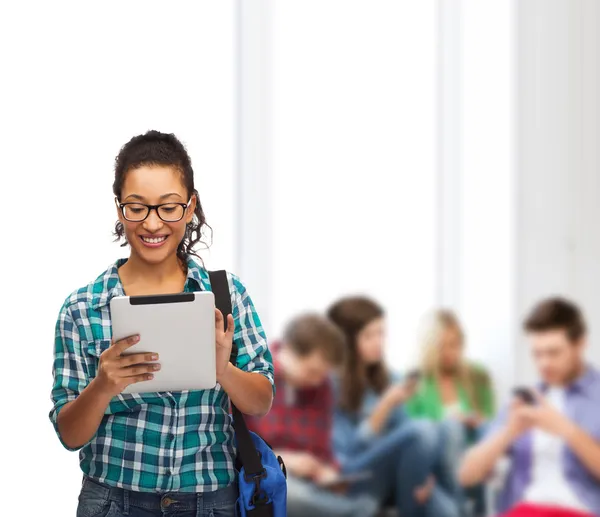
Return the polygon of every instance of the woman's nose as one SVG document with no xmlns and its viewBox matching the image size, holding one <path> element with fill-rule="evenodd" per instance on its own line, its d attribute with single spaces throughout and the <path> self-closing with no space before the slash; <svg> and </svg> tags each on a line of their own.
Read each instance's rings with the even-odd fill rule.
<svg viewBox="0 0 600 517">
<path fill-rule="evenodd" d="M 149 231 L 154 231 L 162 226 L 162 220 L 158 216 L 156 210 L 152 209 L 144 222 L 144 227 Z"/>
</svg>

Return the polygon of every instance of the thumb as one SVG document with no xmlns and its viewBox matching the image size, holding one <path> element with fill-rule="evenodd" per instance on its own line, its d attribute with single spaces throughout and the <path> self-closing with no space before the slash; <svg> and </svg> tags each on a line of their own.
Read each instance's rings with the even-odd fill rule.
<svg viewBox="0 0 600 517">
<path fill-rule="evenodd" d="M 233 317 L 230 313 L 227 317 L 227 325 L 226 334 L 228 339 L 233 339 L 234 329 L 235 331 L 235 325 Z"/>
<path fill-rule="evenodd" d="M 224 330 L 224 319 L 222 314 L 220 310 L 219 309 L 215 309 L 215 328 L 217 332 L 223 332 Z"/>
</svg>

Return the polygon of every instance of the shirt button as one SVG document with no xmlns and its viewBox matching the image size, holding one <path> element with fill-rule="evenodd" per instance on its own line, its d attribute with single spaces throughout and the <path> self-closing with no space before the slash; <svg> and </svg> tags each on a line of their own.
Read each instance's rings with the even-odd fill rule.
<svg viewBox="0 0 600 517">
<path fill-rule="evenodd" d="M 175 437 L 173 433 L 169 433 L 168 438 L 169 441 L 173 441 Z"/>
<path fill-rule="evenodd" d="M 166 472 L 166 476 L 169 477 L 172 475 L 172 472 L 169 468 Z"/>
</svg>

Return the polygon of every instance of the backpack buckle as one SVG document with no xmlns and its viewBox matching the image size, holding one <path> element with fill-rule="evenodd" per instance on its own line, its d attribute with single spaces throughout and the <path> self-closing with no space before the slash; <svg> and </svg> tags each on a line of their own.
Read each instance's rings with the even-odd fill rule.
<svg viewBox="0 0 600 517">
<path fill-rule="evenodd" d="M 266 468 L 265 470 L 263 467 L 262 471 L 256 474 L 250 474 L 244 473 L 244 478 L 246 482 L 254 482 L 258 489 L 260 482 L 261 479 L 265 479 L 267 476 Z"/>
<path fill-rule="evenodd" d="M 265 491 L 261 489 L 260 482 L 263 478 L 264 480 L 267 476 L 267 471 L 263 468 L 261 472 L 254 474 L 250 474 L 244 473 L 244 478 L 246 482 L 253 482 L 255 486 L 255 489 L 251 499 L 252 506 L 260 506 L 264 505 L 268 503 L 269 498 Z"/>
<path fill-rule="evenodd" d="M 263 490 L 257 490 L 253 495 L 251 501 L 251 502 L 253 506 L 262 506 L 267 504 L 269 499 L 269 498 L 265 491 Z"/>
</svg>

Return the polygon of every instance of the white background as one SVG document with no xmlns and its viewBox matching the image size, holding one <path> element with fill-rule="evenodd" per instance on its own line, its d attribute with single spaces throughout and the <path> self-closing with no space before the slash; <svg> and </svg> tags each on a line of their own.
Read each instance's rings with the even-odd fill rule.
<svg viewBox="0 0 600 517">
<path fill-rule="evenodd" d="M 129 253 L 111 241 L 116 215 L 112 193 L 113 163 L 120 147 L 134 135 L 153 129 L 176 133 L 187 145 L 193 161 L 196 184 L 208 219 L 215 231 L 211 254 L 203 254 L 209 266 L 233 268 L 234 210 L 233 176 L 235 135 L 234 56 L 234 1 L 179 3 L 115 2 L 90 3 L 77 2 L 10 2 L 0 13 L 1 84 L 0 107 L 0 145 L 2 149 L 3 215 L 3 278 L 3 389 L 6 405 L 2 415 L 3 485 L 12 495 L 3 501 L 2 515 L 74 516 L 81 479 L 77 455 L 63 450 L 49 422 L 52 356 L 54 327 L 60 306 L 70 292 L 94 279 L 114 260 Z"/>
<path fill-rule="evenodd" d="M 272 232 L 273 249 L 269 330 L 276 336 L 289 318 L 304 310 L 324 309 L 340 296 L 366 293 L 384 305 L 388 312 L 390 359 L 397 368 L 410 361 L 418 318 L 434 304 L 435 288 L 436 177 L 435 131 L 436 18 L 434 1 L 402 2 L 391 0 L 348 1 L 274 1 L 272 15 Z"/>
</svg>

